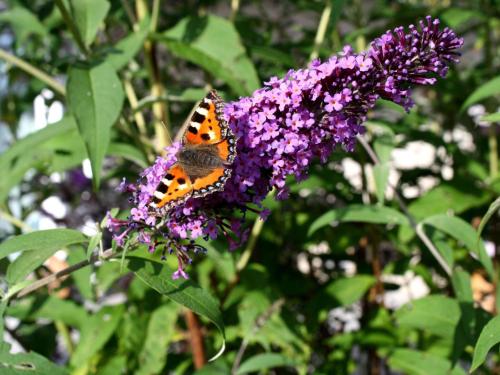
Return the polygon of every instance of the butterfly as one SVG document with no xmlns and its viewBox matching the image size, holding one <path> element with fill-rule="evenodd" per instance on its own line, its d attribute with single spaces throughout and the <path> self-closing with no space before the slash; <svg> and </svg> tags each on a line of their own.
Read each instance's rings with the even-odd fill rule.
<svg viewBox="0 0 500 375">
<path fill-rule="evenodd" d="M 162 208 L 168 210 L 180 205 L 190 198 L 203 197 L 214 192 L 224 190 L 225 183 L 231 174 L 231 166 L 236 155 L 236 139 L 223 116 L 224 103 L 215 90 L 211 90 L 198 105 L 192 115 L 182 138 L 182 146 L 177 155 L 177 162 L 169 168 L 157 187 L 149 204 L 154 209 Z"/>
</svg>

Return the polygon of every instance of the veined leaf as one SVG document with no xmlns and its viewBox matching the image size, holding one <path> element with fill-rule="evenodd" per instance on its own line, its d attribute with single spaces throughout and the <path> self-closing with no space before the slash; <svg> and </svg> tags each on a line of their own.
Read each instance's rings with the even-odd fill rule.
<svg viewBox="0 0 500 375">
<path fill-rule="evenodd" d="M 471 372 L 475 370 L 484 362 L 489 351 L 492 347 L 500 342 L 500 315 L 491 319 L 482 330 L 478 340 L 475 347 L 472 364 L 470 371 Z"/>
<path fill-rule="evenodd" d="M 324 227 L 331 223 L 336 221 L 341 222 L 358 222 L 380 224 L 409 225 L 408 219 L 398 211 L 388 207 L 354 204 L 341 208 L 328 211 L 313 222 L 310 227 L 308 233 L 309 237 L 311 235 L 319 229 Z"/>
<path fill-rule="evenodd" d="M 171 29 L 161 34 L 160 38 L 167 46 L 171 52 L 177 56 L 200 66 L 214 76 L 224 81 L 239 95 L 248 95 L 260 86 L 256 70 L 251 61 L 247 56 L 239 35 L 233 24 L 224 18 L 211 15 L 195 19 L 191 17 L 183 19 Z"/>
<path fill-rule="evenodd" d="M 91 163 L 94 186 L 98 188 L 100 180 L 100 172 L 103 159 L 107 151 L 110 140 L 110 130 L 117 119 L 122 107 L 124 96 L 122 85 L 113 67 L 108 63 L 104 62 L 99 64 L 74 66 L 70 69 L 67 86 L 68 99 L 71 110 L 75 117 L 78 127 L 86 146 Z"/>
<path fill-rule="evenodd" d="M 89 46 L 94 40 L 98 30 L 105 18 L 109 10 L 110 6 L 109 2 L 106 0 L 71 0 L 70 4 L 72 13 L 78 30 L 86 46 Z"/>
<path fill-rule="evenodd" d="M 167 265 L 151 262 L 144 259 L 130 257 L 126 262 L 127 267 L 132 271 L 143 281 L 158 292 L 198 314 L 204 316 L 215 324 L 223 337 L 224 341 L 220 352 L 214 358 L 218 357 L 225 350 L 225 333 L 223 321 L 218 302 L 206 291 L 202 289 L 191 281 L 182 279 L 174 280 L 172 278 L 173 271 Z"/>
</svg>

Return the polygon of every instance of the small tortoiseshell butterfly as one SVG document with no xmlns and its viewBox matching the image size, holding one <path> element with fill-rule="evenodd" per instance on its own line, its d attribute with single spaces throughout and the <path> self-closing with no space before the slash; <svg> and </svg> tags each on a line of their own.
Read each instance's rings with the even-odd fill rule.
<svg viewBox="0 0 500 375">
<path fill-rule="evenodd" d="M 151 207 L 156 209 L 161 208 L 168 210 L 181 204 L 190 198 L 203 197 L 214 192 L 223 190 L 226 181 L 231 175 L 230 167 L 236 155 L 236 139 L 223 116 L 224 103 L 213 89 L 200 103 L 194 112 L 182 139 L 182 147 L 177 155 L 177 162 L 169 168 L 157 187 L 150 204 Z"/>
</svg>

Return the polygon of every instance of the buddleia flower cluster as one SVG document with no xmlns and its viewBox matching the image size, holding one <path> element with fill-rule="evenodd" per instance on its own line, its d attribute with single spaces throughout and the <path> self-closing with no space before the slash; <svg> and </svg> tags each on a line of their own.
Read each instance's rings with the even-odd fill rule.
<svg viewBox="0 0 500 375">
<path fill-rule="evenodd" d="M 201 237 L 206 240 L 224 236 L 232 250 L 246 241 L 248 234 L 245 218 L 248 211 L 256 211 L 264 220 L 269 212 L 261 204 L 271 190 L 276 190 L 276 199 L 287 199 L 288 192 L 285 182 L 289 175 L 300 181 L 307 178 L 308 168 L 315 159 L 325 162 L 338 145 L 349 151 L 354 149 L 356 136 L 364 131 L 363 124 L 368 112 L 379 98 L 394 102 L 408 110 L 412 107 L 411 90 L 416 85 L 433 85 L 439 77 L 444 77 L 450 65 L 457 62 L 463 40 L 448 28 L 440 29 L 439 20 L 428 17 L 416 27 L 411 24 L 406 32 L 402 26 L 387 32 L 372 42 L 367 51 L 356 53 L 347 45 L 340 54 L 332 56 L 326 61 L 314 60 L 306 69 L 290 70 L 283 78 L 273 77 L 251 95 L 225 105 L 224 115 L 237 138 L 237 156 L 232 166 L 232 177 L 226 182 L 224 191 L 212 194 L 204 198 L 192 199 L 167 212 L 152 210 L 148 206 L 155 189 L 168 168 L 175 163 L 180 144 L 176 143 L 167 148 L 166 157 L 158 157 L 155 163 L 144 171 L 139 182 L 134 185 L 123 183 L 122 188 L 132 193 L 134 203 L 129 220 L 108 219 L 109 225 L 119 246 L 133 234 L 153 251 L 159 250 L 177 255 L 179 266 L 173 277 L 188 277 L 183 268 L 191 261 L 191 254 L 203 249 L 194 241 Z"/>
</svg>

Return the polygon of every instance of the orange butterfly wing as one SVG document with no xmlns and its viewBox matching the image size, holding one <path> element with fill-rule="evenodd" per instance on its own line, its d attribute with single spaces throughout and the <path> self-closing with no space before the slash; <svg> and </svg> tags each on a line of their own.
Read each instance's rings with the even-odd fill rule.
<svg viewBox="0 0 500 375">
<path fill-rule="evenodd" d="M 193 190 L 193 185 L 190 179 L 182 167 L 175 163 L 167 172 L 157 187 L 150 205 L 154 208 L 164 208 L 169 209 L 174 206 L 179 204 L 190 198 Z"/>
<path fill-rule="evenodd" d="M 193 145 L 206 144 L 216 144 L 222 141 L 227 136 L 228 130 L 228 126 L 223 117 L 223 103 L 221 98 L 214 91 L 210 91 L 208 95 L 202 100 L 191 117 L 189 124 L 184 136 L 184 143 Z"/>
</svg>

